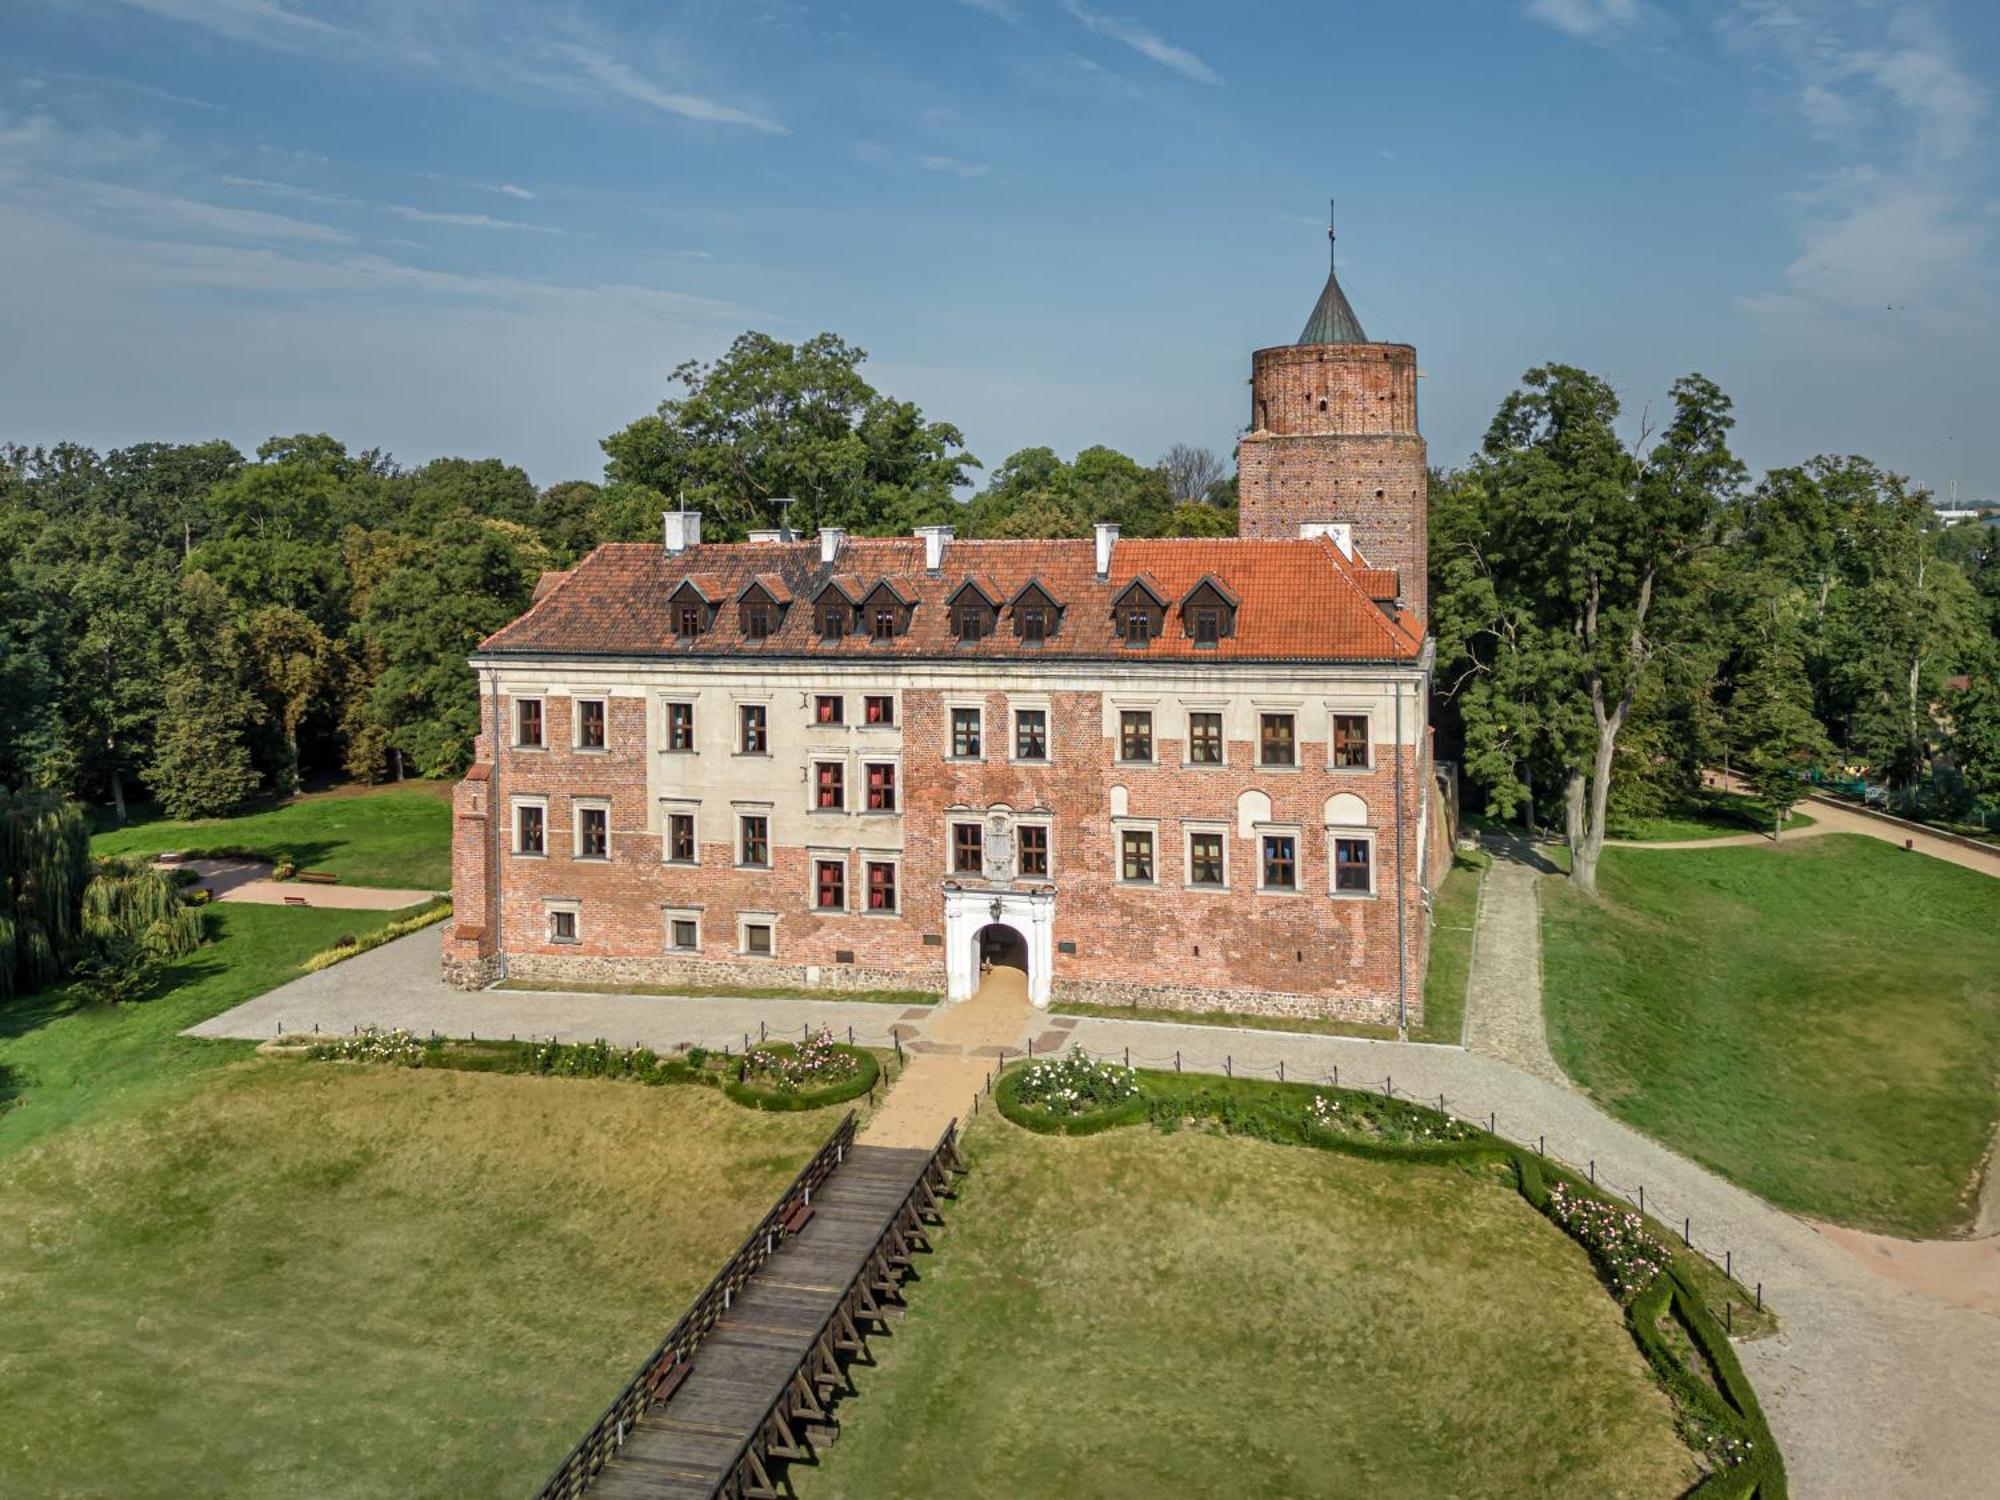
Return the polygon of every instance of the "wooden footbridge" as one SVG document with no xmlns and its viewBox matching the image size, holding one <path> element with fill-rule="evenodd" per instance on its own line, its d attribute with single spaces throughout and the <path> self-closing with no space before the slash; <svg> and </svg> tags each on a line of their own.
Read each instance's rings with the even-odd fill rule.
<svg viewBox="0 0 2000 1500">
<path fill-rule="evenodd" d="M 849 1383 L 844 1367 L 901 1299 L 900 1288 L 913 1254 L 929 1248 L 927 1235 L 959 1163 L 955 1121 L 932 1149 L 856 1146 L 850 1113 L 539 1492 L 537 1500 L 570 1500 L 587 1492 L 604 1500 L 722 1496 L 724 1500 L 769 1500 L 783 1493 L 774 1479 L 785 1461 L 812 1457 L 812 1442 L 835 1431 L 832 1405 Z"/>
</svg>

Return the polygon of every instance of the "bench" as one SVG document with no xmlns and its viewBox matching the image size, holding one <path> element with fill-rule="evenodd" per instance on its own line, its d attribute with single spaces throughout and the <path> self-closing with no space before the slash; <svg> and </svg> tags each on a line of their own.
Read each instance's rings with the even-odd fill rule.
<svg viewBox="0 0 2000 1500">
<path fill-rule="evenodd" d="M 305 907 L 309 904 L 306 897 L 300 896 L 286 895 L 283 899 L 285 905 L 289 907 Z"/>
<path fill-rule="evenodd" d="M 301 883 L 332 885 L 338 883 L 338 876 L 333 872 L 300 870 L 296 872 L 294 878 Z"/>
<path fill-rule="evenodd" d="M 680 1384 L 684 1382 L 691 1370 L 691 1362 L 680 1360 L 656 1373 L 650 1384 L 648 1398 L 651 1403 L 663 1402 L 670 1397 Z"/>
<path fill-rule="evenodd" d="M 792 1235 L 801 1231 L 813 1216 L 814 1210 L 808 1202 L 802 1201 L 790 1210 L 780 1221 L 780 1228 L 786 1235 Z"/>
</svg>

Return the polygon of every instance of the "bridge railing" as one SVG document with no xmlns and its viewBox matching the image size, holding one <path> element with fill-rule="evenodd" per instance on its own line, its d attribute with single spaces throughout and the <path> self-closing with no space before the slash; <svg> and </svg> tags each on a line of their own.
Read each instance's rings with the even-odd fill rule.
<svg viewBox="0 0 2000 1500">
<path fill-rule="evenodd" d="M 735 1296 L 771 1255 L 785 1236 L 784 1222 L 838 1166 L 855 1140 L 856 1116 L 849 1112 L 739 1247 L 645 1360 L 599 1419 L 569 1453 L 537 1493 L 537 1500 L 573 1500 L 582 1494 L 679 1367 L 683 1366 L 730 1306 Z"/>
</svg>

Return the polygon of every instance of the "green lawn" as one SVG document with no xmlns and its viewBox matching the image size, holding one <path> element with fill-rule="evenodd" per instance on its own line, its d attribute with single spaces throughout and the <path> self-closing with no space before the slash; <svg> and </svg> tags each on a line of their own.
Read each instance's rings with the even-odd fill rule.
<svg viewBox="0 0 2000 1500">
<path fill-rule="evenodd" d="M 0 1002 L 0 1163 L 29 1142 L 99 1114 L 129 1110 L 164 1092 L 187 1092 L 223 1064 L 249 1054 L 251 1045 L 184 1038 L 176 1033 L 297 976 L 300 962 L 346 935 L 361 936 L 385 924 L 395 914 L 218 903 L 204 910 L 210 942 L 167 967 L 154 1000 L 122 1007 L 80 1006 L 64 988 Z"/>
<path fill-rule="evenodd" d="M 1394 1027 L 1319 1018 L 1215 1011 L 1193 1011 L 1145 1006 L 1108 1005 L 1076 1001 L 1053 1001 L 1048 1009 L 1050 1014 L 1082 1016 L 1115 1020 L 1146 1021 L 1270 1031 L 1392 1039 L 1397 1035 Z"/>
<path fill-rule="evenodd" d="M 1465 1005 L 1472 957 L 1473 929 L 1484 874 L 1492 859 L 1484 850 L 1454 852 L 1452 864 L 1434 899 L 1434 916 L 1424 994 L 1425 1022 L 1413 1035 L 1414 1039 L 1457 1043 L 1462 1040 Z"/>
<path fill-rule="evenodd" d="M 1526 1205 L 1505 1179 L 1476 1170 L 1392 1164 L 1187 1130 L 1166 1136 L 1142 1126 L 1077 1140 L 1036 1136 L 988 1118 L 970 1136 L 973 1165 L 892 1337 L 874 1341 L 882 1367 L 863 1370 L 823 1466 L 790 1471 L 803 1500 L 959 1495 L 1024 1497 L 1393 1495 L 1404 1496 L 1663 1497 L 1680 1493 L 1695 1476 L 1668 1405 L 1582 1251 Z"/>
<path fill-rule="evenodd" d="M 1614 814 L 1608 819 L 1607 834 L 1610 838 L 1643 842 L 1682 841 L 1728 836 L 1750 832 L 1770 834 L 1772 823 L 1771 810 L 1760 798 L 1710 788 L 1653 816 L 1623 817 Z M 1806 812 L 1795 810 L 1788 815 L 1783 827 L 1790 830 L 1812 825 L 1816 821 Z"/>
<path fill-rule="evenodd" d="M 1545 995 L 1552 1050 L 1563 1067 L 1613 1113 L 1785 1208 L 1840 1222 L 1919 1238 L 1962 1231 L 1975 1216 L 1980 1172 L 2000 1104 L 2000 881 L 1857 835 L 1825 835 L 1793 844 L 1666 853 L 1606 850 L 1600 872 L 1602 900 L 1593 902 L 1553 879 L 1544 893 Z"/>
<path fill-rule="evenodd" d="M 0 1495 L 140 1497 L 451 1496 L 528 1495 L 587 1427 L 834 1123 L 827 1115 L 745 1111 L 708 1089 L 252 1059 L 210 1074 L 204 1088 L 52 1136 L 0 1165 Z"/>
<path fill-rule="evenodd" d="M 451 883 L 450 854 L 451 803 L 433 791 L 384 789 L 364 793 L 308 797 L 267 810 L 227 818 L 175 821 L 140 810 L 125 828 L 102 831 L 92 838 L 92 851 L 99 854 L 155 853 L 163 850 L 249 852 L 268 858 L 288 857 L 302 868 L 328 870 L 353 885 L 430 890 L 448 889 Z"/>
</svg>

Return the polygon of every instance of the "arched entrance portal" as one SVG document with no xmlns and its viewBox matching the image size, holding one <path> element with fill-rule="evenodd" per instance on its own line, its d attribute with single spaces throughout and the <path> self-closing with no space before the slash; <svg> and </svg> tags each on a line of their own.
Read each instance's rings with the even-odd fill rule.
<svg viewBox="0 0 2000 1500">
<path fill-rule="evenodd" d="M 1025 982 L 1029 964 L 1027 938 L 1012 927 L 1001 923 L 992 923 L 980 929 L 975 935 L 975 963 L 982 976 L 989 968 L 1004 967 L 1019 970 Z"/>
</svg>

